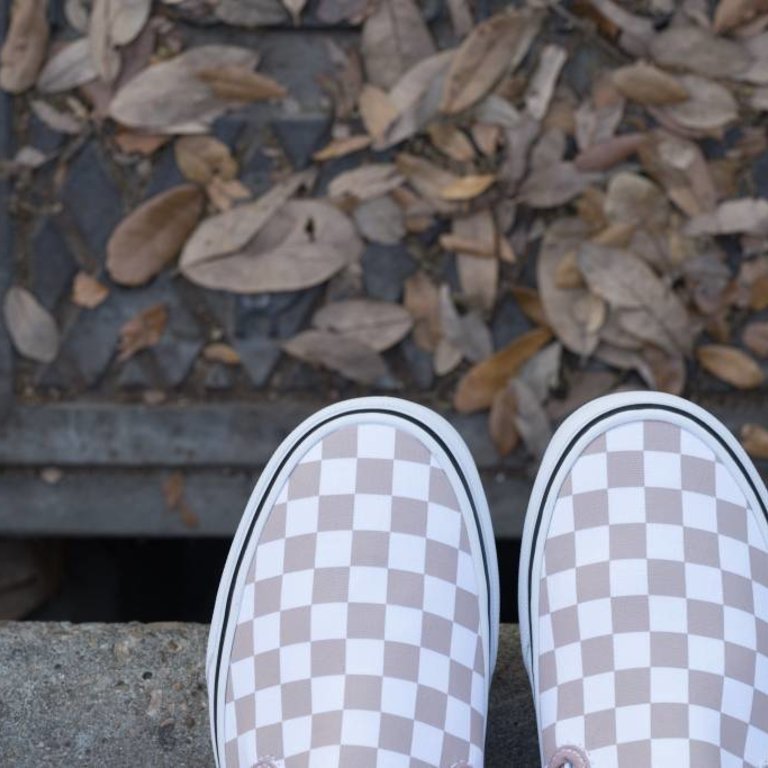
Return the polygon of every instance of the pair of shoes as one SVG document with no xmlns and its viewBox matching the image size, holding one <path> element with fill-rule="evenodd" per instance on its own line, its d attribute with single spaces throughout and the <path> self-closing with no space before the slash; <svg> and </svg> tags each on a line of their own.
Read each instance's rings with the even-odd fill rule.
<svg viewBox="0 0 768 768">
<path fill-rule="evenodd" d="M 491 520 L 476 468 L 464 443 L 449 423 L 425 408 L 388 397 L 343 401 L 314 415 L 286 439 L 261 475 L 236 534 L 220 585 L 208 643 L 207 668 L 213 749 L 220 768 L 482 768 L 490 686 L 499 644 L 499 580 Z M 754 467 L 732 435 L 710 415 L 682 399 L 650 393 L 625 393 L 596 400 L 572 415 L 556 433 L 542 461 L 526 516 L 520 563 L 519 612 L 523 659 L 532 686 L 543 765 L 553 768 L 768 766 L 768 495 Z"/>
</svg>

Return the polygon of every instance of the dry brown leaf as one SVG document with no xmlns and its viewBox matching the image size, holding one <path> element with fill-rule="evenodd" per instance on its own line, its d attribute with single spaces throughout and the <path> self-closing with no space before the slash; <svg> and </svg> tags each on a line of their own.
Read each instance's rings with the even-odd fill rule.
<svg viewBox="0 0 768 768">
<path fill-rule="evenodd" d="M 257 200 L 221 214 L 203 220 L 185 245 L 183 257 L 188 263 L 196 263 L 215 259 L 238 250 L 245 246 L 259 231 L 272 216 L 303 186 L 309 186 L 314 178 L 314 171 L 305 171 L 293 175 L 274 186 Z"/>
<path fill-rule="evenodd" d="M 220 342 L 214 342 L 207 345 L 202 352 L 202 356 L 206 361 L 220 363 L 227 365 L 238 365 L 241 361 L 240 355 L 234 348 L 227 344 Z"/>
<path fill-rule="evenodd" d="M 564 48 L 556 45 L 548 45 L 542 50 L 537 68 L 530 80 L 525 96 L 526 110 L 537 120 L 543 119 L 547 112 L 561 71 L 567 59 L 567 53 Z"/>
<path fill-rule="evenodd" d="M 689 98 L 685 101 L 660 107 L 661 112 L 683 128 L 708 133 L 717 133 L 738 118 L 738 105 L 731 91 L 717 82 L 695 75 L 684 75 L 679 78 L 680 82 L 689 94 Z"/>
<path fill-rule="evenodd" d="M 746 347 L 753 353 L 759 357 L 764 358 L 768 358 L 768 322 L 751 322 L 743 331 L 742 339 Z"/>
<path fill-rule="evenodd" d="M 403 74 L 387 95 L 397 111 L 397 116 L 383 137 L 376 143 L 376 148 L 385 149 L 411 137 L 437 116 L 439 101 L 443 83 L 454 54 L 454 50 L 447 50 L 435 54 L 419 62 Z"/>
<path fill-rule="evenodd" d="M 698 346 L 696 356 L 700 364 L 713 375 L 739 389 L 748 389 L 758 387 L 764 382 L 765 376 L 762 370 L 752 357 L 738 348 L 726 345 L 716 344 Z"/>
<path fill-rule="evenodd" d="M 661 230 L 666 226 L 669 216 L 669 205 L 666 198 L 657 185 L 642 175 L 625 171 L 613 174 L 608 184 L 604 204 L 604 213 L 608 222 L 641 226 L 654 230 Z"/>
<path fill-rule="evenodd" d="M 515 395 L 517 406 L 517 412 L 515 418 L 516 428 L 530 454 L 538 459 L 542 457 L 552 437 L 552 430 L 548 415 L 544 409 L 539 398 L 526 381 L 521 378 L 515 378 L 508 383 Z"/>
<path fill-rule="evenodd" d="M 472 10 L 468 0 L 447 0 L 447 4 L 453 31 L 455 36 L 460 39 L 466 36 L 472 29 L 474 25 Z"/>
<path fill-rule="evenodd" d="M 419 271 L 407 278 L 405 284 L 403 304 L 414 320 L 413 339 L 418 346 L 427 351 L 434 352 L 442 336 L 440 314 L 440 292 L 424 271 Z"/>
<path fill-rule="evenodd" d="M 60 133 L 76 135 L 82 132 L 85 127 L 84 121 L 68 111 L 63 111 L 55 108 L 47 102 L 40 100 L 31 100 L 30 107 L 33 113 L 44 123 L 55 131 Z"/>
<path fill-rule="evenodd" d="M 20 286 L 13 286 L 6 293 L 3 306 L 5 324 L 12 342 L 18 353 L 25 357 L 41 363 L 50 363 L 57 357 L 59 346 L 59 332 L 54 319 L 30 292 Z"/>
<path fill-rule="evenodd" d="M 299 26 L 301 14 L 306 5 L 306 0 L 281 0 L 281 1 L 290 14 L 295 25 Z"/>
<path fill-rule="evenodd" d="M 64 46 L 47 61 L 40 72 L 37 81 L 37 89 L 43 93 L 56 93 L 68 90 L 84 84 L 95 79 L 97 75 L 90 56 L 89 42 L 87 38 L 82 38 Z"/>
<path fill-rule="evenodd" d="M 398 116 L 398 111 L 384 90 L 376 86 L 366 83 L 361 90 L 359 97 L 359 110 L 365 129 L 373 141 L 381 139 L 387 130 Z"/>
<path fill-rule="evenodd" d="M 361 49 L 369 82 L 381 88 L 390 88 L 395 84 L 401 75 L 425 58 L 435 53 L 435 46 L 428 28 L 424 20 L 419 6 L 412 0 L 381 0 L 373 12 L 367 17 L 362 30 Z"/>
<path fill-rule="evenodd" d="M 236 64 L 229 64 L 198 69 L 195 76 L 210 87 L 216 97 L 225 101 L 248 103 L 247 102 L 281 99 L 287 95 L 285 88 L 274 80 L 247 67 Z"/>
<path fill-rule="evenodd" d="M 764 0 L 719 0 L 715 11 L 713 23 L 713 31 L 718 35 L 744 25 L 751 21 L 759 15 L 768 13 L 768 2 Z"/>
<path fill-rule="evenodd" d="M 761 311 L 768 308 L 768 276 L 764 275 L 756 279 L 751 286 L 749 300 L 749 307 L 756 311 Z"/>
<path fill-rule="evenodd" d="M 678 103 L 686 100 L 690 94 L 677 78 L 647 62 L 638 61 L 633 64 L 614 70 L 612 74 L 613 82 L 619 91 L 627 98 L 645 105 L 665 105 Z"/>
<path fill-rule="evenodd" d="M 205 236 L 198 235 L 207 222 L 203 223 L 184 248 L 179 264 L 181 272 L 191 281 L 204 287 L 241 293 L 255 293 L 298 290 L 322 283 L 344 267 L 358 260 L 363 247 L 349 219 L 334 206 L 320 200 L 303 200 L 284 203 L 279 209 L 272 208 L 272 214 L 259 227 L 255 227 L 254 236 L 236 249 L 226 249 L 209 242 L 208 238 L 220 228 L 222 221 L 207 227 Z M 221 219 L 251 208 L 246 204 L 214 218 Z"/>
<path fill-rule="evenodd" d="M 472 127 L 471 132 L 475 143 L 482 153 L 487 156 L 494 156 L 498 149 L 501 140 L 502 132 L 500 126 L 477 122 Z"/>
<path fill-rule="evenodd" d="M 230 210 L 238 202 L 250 199 L 252 196 L 250 189 L 237 179 L 232 179 L 226 182 L 220 176 L 214 176 L 210 182 L 206 185 L 205 190 L 209 200 L 215 209 L 222 212 Z"/>
<path fill-rule="evenodd" d="M 636 256 L 626 251 L 589 244 L 583 244 L 579 251 L 578 263 L 591 291 L 609 303 L 612 308 L 629 311 L 621 314 L 624 330 L 673 354 L 690 352 L 692 344 L 692 334 L 689 316 L 681 301 L 653 272 L 647 265 Z"/>
<path fill-rule="evenodd" d="M 207 45 L 190 49 L 170 60 L 161 62 L 148 67 L 125 84 L 117 93 L 109 105 L 109 115 L 115 120 L 127 126 L 165 133 L 199 133 L 220 114 L 237 101 L 219 98 L 210 86 L 196 75 L 201 71 L 232 66 L 248 70 L 258 63 L 258 54 L 250 49 L 221 45 Z"/>
<path fill-rule="evenodd" d="M 530 172 L 532 174 L 539 170 L 549 166 L 561 163 L 566 152 L 567 146 L 567 136 L 560 130 L 555 128 L 544 131 L 535 143 L 531 151 L 529 160 Z"/>
<path fill-rule="evenodd" d="M 619 37 L 619 41 L 622 47 L 635 56 L 644 55 L 649 42 L 653 39 L 656 32 L 653 23 L 650 19 L 633 14 L 612 0 L 589 0 L 589 4 L 606 20 L 614 27 L 616 36 L 619 30 L 623 33 Z"/>
<path fill-rule="evenodd" d="M 588 235 L 587 227 L 578 219 L 562 219 L 549 228 L 543 240 L 537 266 L 537 280 L 547 324 L 551 326 L 562 343 L 570 350 L 584 356 L 590 355 L 597 346 L 599 339 L 595 331 L 589 331 L 580 310 L 590 294 L 583 288 L 563 289 L 558 286 L 557 282 L 562 262 L 568 260 L 586 239 Z"/>
<path fill-rule="evenodd" d="M 392 378 L 382 357 L 374 350 L 352 337 L 319 330 L 306 330 L 282 344 L 283 351 L 305 362 L 321 365 L 340 374 L 349 379 L 363 384 L 380 386 L 387 383 Z"/>
<path fill-rule="evenodd" d="M 572 162 L 561 162 L 538 168 L 526 178 L 520 189 L 520 200 L 534 208 L 553 208 L 568 202 L 580 194 L 600 177 L 595 174 L 580 172 Z"/>
<path fill-rule="evenodd" d="M 685 228 L 685 233 L 692 236 L 707 235 L 720 235 L 746 233 L 760 236 L 768 234 L 768 201 L 761 198 L 743 198 L 723 202 L 712 213 L 704 213 L 692 218 Z"/>
<path fill-rule="evenodd" d="M 741 443 L 749 455 L 756 459 L 768 459 L 768 429 L 756 424 L 752 424 L 748 423 L 743 425 L 741 429 Z"/>
<path fill-rule="evenodd" d="M 682 355 L 671 355 L 664 351 L 653 346 L 642 349 L 642 356 L 645 360 L 654 381 L 655 388 L 660 391 L 679 396 L 684 392 L 686 378 L 686 363 Z"/>
<path fill-rule="evenodd" d="M 332 179 L 328 187 L 328 196 L 338 200 L 348 197 L 361 201 L 379 197 L 388 193 L 400 186 L 404 180 L 395 165 L 388 163 L 371 163 L 340 174 Z"/>
<path fill-rule="evenodd" d="M 455 306 L 448 286 L 444 284 L 440 289 L 440 320 L 443 337 L 441 343 L 447 342 L 450 346 L 459 351 L 461 357 L 476 363 L 490 356 L 493 351 L 493 342 L 489 329 L 485 324 L 479 311 L 473 310 L 461 316 Z"/>
<path fill-rule="evenodd" d="M 505 10 L 476 26 L 460 46 L 452 61 L 444 86 L 440 110 L 447 114 L 456 114 L 475 104 L 488 94 L 503 75 L 514 70 L 525 56 L 541 23 L 540 14 L 527 10 Z"/>
<path fill-rule="evenodd" d="M 749 66 L 750 58 L 743 46 L 736 42 L 715 36 L 709 31 L 697 25 L 677 26 L 673 25 L 653 37 L 650 47 L 651 55 L 657 63 L 665 67 L 692 72 L 707 77 L 725 78 L 737 76 Z M 688 88 L 688 84 L 683 82 L 684 87 Z"/>
<path fill-rule="evenodd" d="M 381 352 L 399 343 L 410 331 L 413 325 L 413 320 L 408 310 L 397 304 L 369 299 L 353 299 L 328 303 L 314 314 L 311 324 L 322 331 L 331 331 L 343 336 L 350 336 L 374 350 Z"/>
<path fill-rule="evenodd" d="M 496 179 L 495 174 L 474 174 L 462 177 L 448 184 L 440 189 L 439 196 L 444 199 L 450 201 L 464 201 L 473 199 L 489 189 Z"/>
<path fill-rule="evenodd" d="M 132 286 L 142 285 L 157 274 L 174 259 L 197 224 L 203 210 L 203 196 L 199 188 L 193 185 L 182 185 L 166 191 L 146 201 L 119 223 L 108 241 L 106 266 L 111 278 L 118 284 Z"/>
<path fill-rule="evenodd" d="M 110 0 L 110 34 L 112 42 L 116 45 L 123 46 L 133 41 L 143 29 L 148 19 L 152 4 L 152 0 Z"/>
<path fill-rule="evenodd" d="M 199 135 L 181 137 L 175 142 L 174 149 L 176 162 L 183 175 L 189 180 L 204 185 L 209 183 L 215 175 L 225 181 L 234 180 L 238 171 L 237 163 L 232 156 L 228 146 L 212 136 Z"/>
<path fill-rule="evenodd" d="M 34 85 L 45 58 L 49 35 L 46 0 L 17 0 L 11 7 L 9 27 L 0 54 L 0 88 L 11 93 L 21 93 Z"/>
<path fill-rule="evenodd" d="M 414 189 L 439 213 L 452 213 L 458 209 L 456 203 L 442 199 L 441 193 L 443 189 L 459 181 L 460 177 L 419 156 L 400 152 L 396 158 L 396 166 L 398 170 L 409 182 Z"/>
<path fill-rule="evenodd" d="M 630 133 L 618 136 L 601 143 L 593 145 L 580 152 L 574 159 L 574 165 L 577 170 L 584 172 L 607 170 L 622 162 L 637 152 L 649 140 L 646 133 Z"/>
<path fill-rule="evenodd" d="M 159 342 L 165 330 L 168 320 L 168 311 L 165 303 L 158 303 L 138 313 L 124 324 L 120 330 L 118 361 L 123 362 L 142 350 L 152 347 Z"/>
<path fill-rule="evenodd" d="M 119 8 L 122 0 L 94 0 L 90 16 L 88 34 L 91 60 L 102 83 L 110 85 L 115 81 L 120 73 L 122 61 L 116 43 L 112 40 L 111 23 L 111 13 L 113 8 Z"/>
<path fill-rule="evenodd" d="M 546 326 L 550 324 L 545 311 L 539 293 L 533 289 L 526 286 L 518 285 L 512 285 L 509 290 L 523 313 L 527 318 L 536 324 Z"/>
<path fill-rule="evenodd" d="M 106 299 L 109 294 L 109 289 L 95 278 L 88 274 L 82 271 L 77 273 L 74 279 L 71 297 L 72 302 L 78 306 L 89 309 L 92 309 L 100 305 Z"/>
<path fill-rule="evenodd" d="M 405 221 L 402 208 L 387 195 L 363 202 L 354 209 L 353 217 L 359 231 L 368 241 L 393 245 L 399 243 L 406 234 Z"/>
<path fill-rule="evenodd" d="M 504 387 L 509 379 L 514 376 L 523 364 L 551 339 L 551 330 L 544 328 L 537 328 L 522 335 L 490 357 L 471 368 L 460 380 L 452 402 L 459 413 L 469 413 L 485 409 L 489 407 L 498 391 Z"/>
<path fill-rule="evenodd" d="M 469 301 L 485 310 L 493 309 L 498 288 L 499 266 L 496 256 L 498 252 L 498 237 L 492 214 L 489 210 L 483 210 L 468 216 L 454 219 L 452 224 L 453 234 L 460 239 L 480 244 L 486 249 L 490 248 L 494 258 L 479 259 L 473 254 L 457 250 L 457 266 L 461 288 Z"/>
<path fill-rule="evenodd" d="M 120 151 L 129 154 L 138 154 L 146 156 L 150 156 L 164 145 L 170 141 L 171 137 L 167 135 L 146 133 L 134 131 L 129 129 L 122 129 L 115 132 L 112 138 Z"/>
<path fill-rule="evenodd" d="M 657 131 L 638 149 L 642 165 L 648 174 L 663 186 L 671 201 L 685 213 L 690 216 L 713 210 L 717 202 L 717 192 L 709 166 L 699 146 L 695 143 L 662 131 Z"/>
<path fill-rule="evenodd" d="M 315 161 L 320 162 L 345 156 L 362 150 L 370 146 L 371 142 L 370 136 L 362 135 L 354 135 L 348 137 L 333 139 L 330 143 L 320 150 L 314 153 L 313 158 Z"/>
<path fill-rule="evenodd" d="M 514 388 L 507 386 L 498 391 L 492 402 L 489 414 L 489 432 L 492 440 L 500 456 L 507 456 L 517 447 L 519 440 L 516 423 L 517 407 L 517 400 Z"/>
<path fill-rule="evenodd" d="M 471 162 L 475 157 L 475 152 L 472 144 L 463 132 L 451 124 L 437 122 L 428 125 L 427 132 L 433 145 L 447 156 L 459 162 Z"/>
</svg>

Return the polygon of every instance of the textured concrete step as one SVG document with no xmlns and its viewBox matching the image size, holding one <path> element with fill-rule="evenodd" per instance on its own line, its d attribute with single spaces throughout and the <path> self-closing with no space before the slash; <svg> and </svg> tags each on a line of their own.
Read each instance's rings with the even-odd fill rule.
<svg viewBox="0 0 768 768">
<path fill-rule="evenodd" d="M 204 670 L 204 653 L 208 626 L 191 624 L 71 624 L 20 622 L 0 622 L 0 764 L 5 768 L 53 768 L 87 766 L 118 768 L 212 768 L 213 762 L 210 743 Z M 517 626 L 502 626 L 499 660 L 493 685 L 486 759 L 486 768 L 526 768 L 538 765 L 535 721 L 527 681 L 521 662 Z"/>
</svg>

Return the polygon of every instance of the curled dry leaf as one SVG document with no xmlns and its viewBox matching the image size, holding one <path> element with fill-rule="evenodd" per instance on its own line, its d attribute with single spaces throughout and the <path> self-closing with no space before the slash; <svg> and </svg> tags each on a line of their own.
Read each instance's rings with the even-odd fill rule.
<svg viewBox="0 0 768 768">
<path fill-rule="evenodd" d="M 565 289 L 558 286 L 558 276 L 563 262 L 571 258 L 588 236 L 588 230 L 579 219 L 563 219 L 551 226 L 543 240 L 538 261 L 537 280 L 547 324 L 551 326 L 562 343 L 570 350 L 584 356 L 591 354 L 598 345 L 598 334 L 593 330 L 589 330 L 580 313 L 584 301 L 589 295 L 588 291 L 582 287 Z"/>
<path fill-rule="evenodd" d="M 471 162 L 475 156 L 475 151 L 472 144 L 463 132 L 454 126 L 446 123 L 435 122 L 428 126 L 427 132 L 433 145 L 450 158 L 459 162 Z"/>
<path fill-rule="evenodd" d="M 685 75 L 680 77 L 680 82 L 689 94 L 688 99 L 680 103 L 667 105 L 659 109 L 675 123 L 686 129 L 708 133 L 719 131 L 738 118 L 738 106 L 732 93 L 723 85 L 696 75 Z"/>
<path fill-rule="evenodd" d="M 534 457 L 539 458 L 543 455 L 552 437 L 552 430 L 549 418 L 538 397 L 526 381 L 520 378 L 510 380 L 509 385 L 516 397 L 517 409 L 515 420 L 517 430 L 527 449 Z"/>
<path fill-rule="evenodd" d="M 607 170 L 622 162 L 639 151 L 647 141 L 647 133 L 630 133 L 617 136 L 601 143 L 593 145 L 580 152 L 574 159 L 574 165 L 577 170 L 584 172 L 591 172 Z"/>
<path fill-rule="evenodd" d="M 236 177 L 238 169 L 237 164 L 232 156 L 228 146 L 219 140 L 211 136 L 198 135 L 181 137 L 175 142 L 174 149 L 176 162 L 183 175 L 189 180 L 203 185 L 208 184 L 215 176 L 227 182 Z"/>
<path fill-rule="evenodd" d="M 236 64 L 200 68 L 196 73 L 197 78 L 207 84 L 217 98 L 227 101 L 244 103 L 285 98 L 287 93 L 284 87 L 271 78 L 253 71 L 249 67 Z"/>
<path fill-rule="evenodd" d="M 534 323 L 540 325 L 545 326 L 550 325 L 542 303 L 539 293 L 533 289 L 526 286 L 518 285 L 512 285 L 509 290 L 516 302 L 525 316 Z"/>
<path fill-rule="evenodd" d="M 360 93 L 358 101 L 360 115 L 367 132 L 374 141 L 381 139 L 389 127 L 398 116 L 398 111 L 384 90 L 371 84 L 365 84 Z"/>
<path fill-rule="evenodd" d="M 713 375 L 739 389 L 748 389 L 758 387 L 764 382 L 765 376 L 762 370 L 752 357 L 738 348 L 726 345 L 713 344 L 699 346 L 696 351 L 696 356 L 700 364 Z"/>
<path fill-rule="evenodd" d="M 714 14 L 713 29 L 715 33 L 720 34 L 741 26 L 751 21 L 760 14 L 768 13 L 768 2 L 764 0 L 719 0 Z"/>
<path fill-rule="evenodd" d="M 443 189 L 457 183 L 460 177 L 421 157 L 406 153 L 399 153 L 396 158 L 396 166 L 398 170 L 409 182 L 418 193 L 432 206 L 435 211 L 448 214 L 457 210 L 457 204 L 443 199 L 441 194 Z"/>
<path fill-rule="evenodd" d="M 553 208 L 568 202 L 580 194 L 600 177 L 595 174 L 580 172 L 572 162 L 559 162 L 535 169 L 525 180 L 519 191 L 521 201 L 534 208 Z"/>
<path fill-rule="evenodd" d="M 217 211 L 228 211 L 238 202 L 252 198 L 250 189 L 236 179 L 225 181 L 220 176 L 214 176 L 206 186 L 205 190 L 209 200 L 213 206 Z"/>
<path fill-rule="evenodd" d="M 613 82 L 617 89 L 627 98 L 645 105 L 665 105 L 678 103 L 686 100 L 689 96 L 688 92 L 678 79 L 655 66 L 646 62 L 638 61 L 631 65 L 619 68 L 612 73 Z"/>
<path fill-rule="evenodd" d="M 413 320 L 408 310 L 396 304 L 368 299 L 353 299 L 329 303 L 316 312 L 311 323 L 320 330 L 335 332 L 343 336 L 349 336 L 377 351 L 383 351 L 399 343 L 410 331 L 413 325 Z"/>
<path fill-rule="evenodd" d="M 491 258 L 479 258 L 473 253 L 457 249 L 457 266 L 460 284 L 463 292 L 471 302 L 486 310 L 493 309 L 498 287 L 499 265 L 496 256 L 498 252 L 498 237 L 492 214 L 489 210 L 483 210 L 466 217 L 457 218 L 452 221 L 453 235 L 461 241 L 470 242 L 490 250 Z"/>
<path fill-rule="evenodd" d="M 203 350 L 202 353 L 204 359 L 213 362 L 221 363 L 227 365 L 238 365 L 241 361 L 240 355 L 234 348 L 227 344 L 220 342 L 215 342 L 207 345 Z"/>
<path fill-rule="evenodd" d="M 148 200 L 123 219 L 112 234 L 107 245 L 107 269 L 112 279 L 118 284 L 132 286 L 143 285 L 168 265 L 179 252 L 198 222 L 203 210 L 204 195 L 196 185 L 182 185 L 166 191 Z"/>
<path fill-rule="evenodd" d="M 348 218 L 331 204 L 315 200 L 286 202 L 258 228 L 253 239 L 232 250 L 203 248 L 196 232 L 184 248 L 179 264 L 181 272 L 191 281 L 205 287 L 242 293 L 255 293 L 298 290 L 322 283 L 344 267 L 358 259 L 362 250 L 362 244 Z M 251 206 L 245 205 L 214 218 L 230 216 Z M 208 226 L 207 239 L 216 228 Z"/>
<path fill-rule="evenodd" d="M 515 69 L 525 56 L 540 26 L 541 15 L 526 9 L 522 10 L 505 10 L 476 26 L 460 46 L 452 61 L 445 81 L 440 109 L 447 114 L 456 114 L 472 106 L 486 96 L 503 75 Z"/>
<path fill-rule="evenodd" d="M 441 338 L 440 291 L 424 271 L 418 271 L 405 280 L 404 298 L 403 302 L 406 309 L 414 320 L 413 333 L 413 339 L 418 346 L 427 351 L 434 352 Z"/>
<path fill-rule="evenodd" d="M 46 0 L 24 0 L 13 3 L 11 7 L 9 27 L 0 54 L 0 88 L 11 93 L 21 93 L 34 85 L 46 55 L 49 34 L 49 30 L 46 12 L 47 4 Z"/>
<path fill-rule="evenodd" d="M 489 416 L 489 432 L 492 440 L 500 456 L 505 456 L 511 453 L 517 446 L 519 439 L 516 423 L 517 407 L 517 400 L 514 388 L 507 385 L 496 394 L 491 405 Z"/>
<path fill-rule="evenodd" d="M 307 330 L 283 343 L 282 348 L 290 355 L 308 363 L 320 365 L 337 372 L 349 379 L 366 385 L 384 385 L 392 379 L 385 362 L 377 352 L 353 337 L 320 330 Z"/>
<path fill-rule="evenodd" d="M 692 218 L 685 228 L 685 233 L 692 236 L 707 235 L 720 235 L 746 233 L 760 236 L 768 234 L 768 201 L 761 198 L 742 198 L 723 202 L 713 212 L 701 214 Z"/>
<path fill-rule="evenodd" d="M 124 324 L 120 330 L 118 362 L 123 362 L 142 350 L 152 347 L 159 342 L 165 330 L 168 320 L 168 311 L 165 303 L 158 303 L 138 313 Z"/>
<path fill-rule="evenodd" d="M 422 60 L 435 53 L 435 46 L 418 5 L 412 0 L 381 0 L 366 20 L 362 30 L 361 49 L 370 83 L 385 89 L 393 86 L 402 74 Z"/>
<path fill-rule="evenodd" d="M 494 354 L 471 368 L 461 379 L 454 395 L 453 404 L 458 412 L 467 413 L 483 410 L 491 405 L 495 396 L 518 371 L 523 364 L 551 339 L 552 333 L 547 328 L 537 328 L 522 335 Z"/>
<path fill-rule="evenodd" d="M 743 425 L 741 429 L 741 441 L 744 448 L 751 457 L 758 459 L 768 459 L 768 429 L 759 425 L 749 423 Z"/>
<path fill-rule="evenodd" d="M 88 34 L 91 59 L 101 81 L 107 85 L 111 85 L 117 78 L 120 73 L 121 65 L 121 56 L 112 37 L 111 19 L 113 10 L 119 10 L 123 0 L 94 0 L 90 16 Z M 127 5 L 131 6 L 130 0 L 128 0 Z"/>
<path fill-rule="evenodd" d="M 764 358 L 768 358 L 768 322 L 751 322 L 744 330 L 742 337 L 745 346 L 753 353 L 759 357 Z"/>
<path fill-rule="evenodd" d="M 95 278 L 88 274 L 82 271 L 77 273 L 74 279 L 71 299 L 74 304 L 83 308 L 92 309 L 100 305 L 106 299 L 109 294 L 109 289 Z"/>
<path fill-rule="evenodd" d="M 84 121 L 74 116 L 71 112 L 58 110 L 45 101 L 39 100 L 31 100 L 30 107 L 33 113 L 44 123 L 55 131 L 66 134 L 76 135 L 82 132 L 85 126 Z"/>
<path fill-rule="evenodd" d="M 656 62 L 665 67 L 691 72 L 707 77 L 727 78 L 737 76 L 749 66 L 750 58 L 743 46 L 736 42 L 715 35 L 698 25 L 692 26 L 673 26 L 655 35 L 651 41 L 650 52 Z M 684 87 L 688 87 L 687 83 L 683 82 Z"/>
<path fill-rule="evenodd" d="M 489 189 L 496 179 L 495 174 L 475 174 L 464 176 L 448 184 L 440 189 L 440 197 L 446 200 L 453 201 L 460 201 L 471 200 Z"/>
<path fill-rule="evenodd" d="M 275 185 L 267 192 L 255 201 L 218 215 L 203 220 L 185 245 L 182 261 L 192 264 L 216 259 L 238 250 L 247 244 L 276 212 L 303 186 L 308 185 L 314 177 L 313 171 L 306 171 L 294 175 Z"/>
<path fill-rule="evenodd" d="M 557 81 L 568 56 L 565 49 L 556 45 L 546 45 L 542 51 L 537 68 L 530 80 L 525 96 L 526 107 L 529 114 L 538 120 L 543 119 L 549 108 Z"/>
<path fill-rule="evenodd" d="M 43 93 L 58 93 L 74 88 L 94 80 L 98 76 L 91 59 L 88 38 L 81 38 L 65 45 L 46 62 L 38 77 L 37 88 Z"/>
<path fill-rule="evenodd" d="M 655 388 L 660 391 L 679 396 L 684 392 L 686 378 L 686 363 L 682 355 L 672 355 L 654 346 L 647 346 L 642 351 L 642 355 L 652 376 Z"/>
<path fill-rule="evenodd" d="M 328 195 L 334 199 L 341 199 L 348 196 L 357 200 L 362 201 L 378 197 L 387 194 L 401 185 L 405 180 L 394 164 L 386 163 L 371 163 L 340 174 L 333 178 L 328 187 Z"/>
<path fill-rule="evenodd" d="M 314 153 L 313 158 L 316 162 L 321 162 L 345 156 L 362 150 L 370 146 L 371 142 L 370 136 L 362 135 L 354 135 L 347 137 L 334 139 L 326 146 Z"/>
<path fill-rule="evenodd" d="M 664 188 L 671 201 L 685 213 L 690 216 L 713 210 L 717 202 L 717 192 L 709 166 L 699 146 L 693 142 L 662 131 L 656 131 L 639 149 L 640 158 L 645 171 Z"/>
<path fill-rule="evenodd" d="M 50 363 L 56 358 L 59 348 L 59 333 L 54 319 L 29 291 L 19 286 L 13 286 L 6 293 L 3 307 L 5 324 L 13 344 L 18 353 L 25 357 L 41 363 Z"/>
<path fill-rule="evenodd" d="M 583 244 L 579 251 L 578 263 L 591 291 L 605 300 L 612 308 L 630 310 L 645 310 L 641 313 L 625 314 L 625 319 L 632 318 L 633 323 L 631 328 L 624 324 L 625 330 L 671 353 L 688 353 L 692 345 L 692 335 L 688 313 L 677 295 L 662 282 L 647 265 L 636 256 L 626 251 L 589 244 Z"/>
<path fill-rule="evenodd" d="M 198 132 L 232 104 L 233 100 L 219 97 L 198 75 L 201 71 L 230 66 L 242 67 L 246 70 L 255 66 L 259 55 L 250 49 L 221 45 L 206 45 L 191 49 L 169 60 L 148 67 L 132 79 L 118 91 L 109 106 L 109 116 L 124 125 L 165 133 Z"/>
</svg>

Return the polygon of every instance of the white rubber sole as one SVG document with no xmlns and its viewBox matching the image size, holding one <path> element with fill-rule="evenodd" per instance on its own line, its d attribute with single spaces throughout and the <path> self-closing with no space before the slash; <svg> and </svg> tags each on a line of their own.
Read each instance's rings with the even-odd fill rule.
<svg viewBox="0 0 768 768">
<path fill-rule="evenodd" d="M 684 399 L 661 393 L 640 391 L 614 394 L 599 398 L 583 406 L 566 419 L 554 435 L 540 465 L 526 514 L 521 549 L 518 591 L 520 634 L 524 664 L 536 698 L 532 661 L 538 657 L 538 623 L 531 618 L 539 616 L 538 591 L 529 589 L 531 584 L 537 584 L 540 577 L 544 544 L 559 490 L 578 456 L 599 435 L 618 425 L 639 420 L 654 420 L 668 422 L 683 427 L 703 441 L 734 475 L 752 510 L 764 512 L 762 530 L 768 547 L 768 494 L 762 480 L 749 457 L 732 433 L 716 418 L 700 407 Z"/>
<path fill-rule="evenodd" d="M 462 438 L 446 420 L 429 409 L 400 399 L 385 397 L 370 397 L 344 401 L 322 409 L 299 425 L 280 445 L 262 473 L 252 493 L 234 537 L 219 585 L 207 646 L 206 666 L 212 737 L 217 766 L 224 768 L 223 745 L 217 737 L 224 732 L 225 679 L 236 621 L 231 619 L 235 612 L 231 608 L 239 604 L 246 573 L 270 510 L 285 481 L 306 452 L 328 433 L 360 422 L 390 424 L 417 437 L 438 457 L 456 492 L 468 532 L 482 604 L 488 601 L 489 613 L 481 612 L 481 634 L 486 643 L 486 679 L 490 682 L 496 662 L 499 631 L 499 586 L 498 567 L 491 518 L 481 481 L 472 457 Z"/>
</svg>

